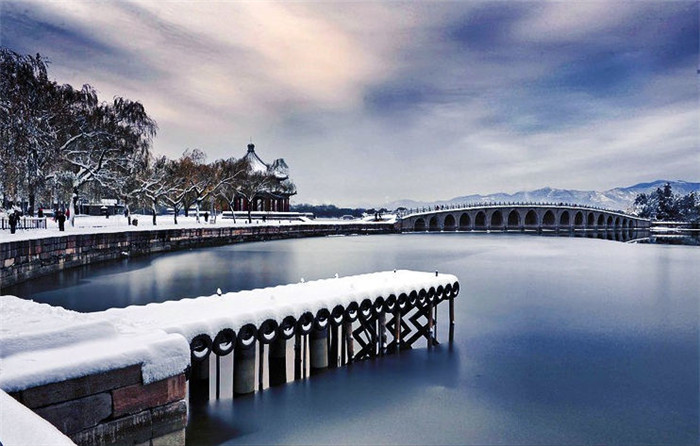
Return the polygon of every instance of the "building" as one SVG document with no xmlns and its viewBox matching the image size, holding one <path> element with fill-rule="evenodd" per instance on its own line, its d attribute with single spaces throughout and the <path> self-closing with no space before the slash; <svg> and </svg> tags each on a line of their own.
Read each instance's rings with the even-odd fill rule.
<svg viewBox="0 0 700 446">
<path fill-rule="evenodd" d="M 296 189 L 293 183 L 289 178 L 289 169 L 284 159 L 280 158 L 275 160 L 270 164 L 265 163 L 256 153 L 254 144 L 250 143 L 247 147 L 247 152 L 243 159 L 248 162 L 253 173 L 260 173 L 270 175 L 273 179 L 272 184 L 257 192 L 251 201 L 242 196 L 237 196 L 234 202 L 234 211 L 289 212 L 290 208 L 289 200 L 291 196 L 296 194 Z"/>
</svg>

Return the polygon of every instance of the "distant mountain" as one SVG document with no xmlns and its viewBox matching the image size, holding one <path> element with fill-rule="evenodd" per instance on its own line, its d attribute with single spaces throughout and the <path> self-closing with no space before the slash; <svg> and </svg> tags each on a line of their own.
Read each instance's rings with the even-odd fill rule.
<svg viewBox="0 0 700 446">
<path fill-rule="evenodd" d="M 678 180 L 674 181 L 668 180 L 657 180 L 652 182 L 638 184 L 626 187 L 620 187 L 601 192 L 595 191 L 586 191 L 562 189 L 555 189 L 548 187 L 530 191 L 523 191 L 512 194 L 500 193 L 485 195 L 471 195 L 456 197 L 449 200 L 443 200 L 431 202 L 425 202 L 410 200 L 399 200 L 388 203 L 382 206 L 390 209 L 395 209 L 399 207 L 413 208 L 440 205 L 456 205 L 466 203 L 508 202 L 559 202 L 594 206 L 617 210 L 628 210 L 639 193 L 650 193 L 663 186 L 667 182 L 671 184 L 674 193 L 684 195 L 693 191 L 700 192 L 700 183 L 689 182 Z"/>
</svg>

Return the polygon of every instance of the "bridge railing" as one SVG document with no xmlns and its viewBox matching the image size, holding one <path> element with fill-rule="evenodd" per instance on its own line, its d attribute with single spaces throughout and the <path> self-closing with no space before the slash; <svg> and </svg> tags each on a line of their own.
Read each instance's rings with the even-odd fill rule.
<svg viewBox="0 0 700 446">
<path fill-rule="evenodd" d="M 552 202 L 470 202 L 469 203 L 429 206 L 425 207 L 411 208 L 397 212 L 397 218 L 405 218 L 412 215 L 447 210 L 458 210 L 479 208 L 505 206 L 522 206 L 545 207 L 559 207 L 576 208 L 586 210 L 592 210 L 620 214 L 635 218 L 639 217 L 621 210 L 614 210 L 602 207 L 560 202 L 556 203 Z"/>
</svg>

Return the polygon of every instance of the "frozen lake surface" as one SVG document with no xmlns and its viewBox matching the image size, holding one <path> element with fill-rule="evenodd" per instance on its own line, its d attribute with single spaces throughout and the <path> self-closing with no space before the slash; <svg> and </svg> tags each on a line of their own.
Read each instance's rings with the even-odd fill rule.
<svg viewBox="0 0 700 446">
<path fill-rule="evenodd" d="M 187 442 L 191 444 L 582 444 L 698 444 L 700 251 L 697 247 L 623 243 L 597 239 L 452 233 L 323 238 L 273 241 L 186 251 L 87 267 L 32 281 L 3 291 L 84 312 L 210 294 L 217 290 L 234 291 L 307 280 L 401 268 L 457 274 L 463 289 L 456 302 L 456 340 L 451 349 L 446 342 L 429 353 L 424 347 L 396 356 L 363 362 L 316 377 L 235 400 L 227 398 L 191 408 Z M 439 340 L 446 341 L 446 314 L 439 314 Z"/>
</svg>

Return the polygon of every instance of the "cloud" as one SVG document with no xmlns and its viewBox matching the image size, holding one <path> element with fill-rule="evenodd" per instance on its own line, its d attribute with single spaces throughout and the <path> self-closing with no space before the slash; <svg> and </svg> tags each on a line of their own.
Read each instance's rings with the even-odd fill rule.
<svg viewBox="0 0 700 446">
<path fill-rule="evenodd" d="M 698 146 L 697 105 L 698 6 L 696 2 L 337 2 L 7 2 L 0 3 L 2 44 L 24 53 L 40 52 L 52 59 L 51 73 L 62 82 L 93 84 L 104 98 L 119 95 L 142 101 L 161 127 L 153 149 L 177 157 L 186 147 L 202 147 L 211 159 L 242 155 L 249 137 L 253 137 L 264 160 L 286 157 L 300 192 L 297 201 L 332 202 L 339 204 L 379 204 L 387 198 L 439 199 L 471 193 L 506 192 L 541 186 L 599 189 L 659 178 L 697 179 Z"/>
</svg>

